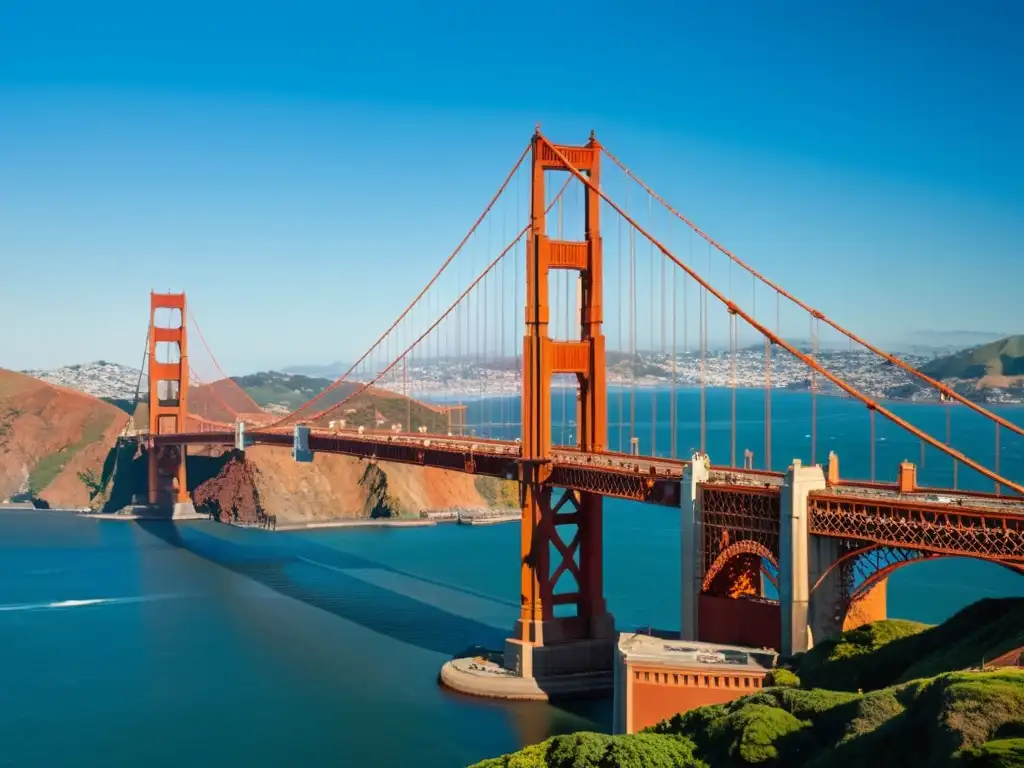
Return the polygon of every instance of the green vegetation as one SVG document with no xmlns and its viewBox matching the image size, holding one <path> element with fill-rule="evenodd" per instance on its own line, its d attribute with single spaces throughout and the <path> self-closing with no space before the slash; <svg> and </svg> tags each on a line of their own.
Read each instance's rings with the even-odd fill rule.
<svg viewBox="0 0 1024 768">
<path fill-rule="evenodd" d="M 60 473 L 77 452 L 86 446 L 101 439 L 113 418 L 110 414 L 93 415 L 89 416 L 84 425 L 79 439 L 74 443 L 69 445 L 54 453 L 41 458 L 32 469 L 29 475 L 28 482 L 29 492 L 34 495 L 41 493 Z"/>
<path fill-rule="evenodd" d="M 981 768 L 1004 768 L 1024 766 L 1024 738 L 1009 738 L 990 741 L 977 747 L 964 750 L 960 765 Z"/>
<path fill-rule="evenodd" d="M 1024 645 L 1024 599 L 1007 598 L 982 600 L 965 608 L 942 624 L 934 627 L 896 620 L 887 620 L 843 633 L 833 640 L 822 642 L 809 652 L 792 660 L 791 664 L 805 687 L 839 690 L 872 690 L 918 678 L 926 678 L 948 671 L 978 667 L 987 659 L 992 659 Z"/>
<path fill-rule="evenodd" d="M 1014 670 L 997 672 L 968 672 L 950 673 L 861 694 L 775 688 L 722 705 L 693 710 L 653 727 L 652 733 L 690 740 L 696 747 L 696 754 L 713 766 L 808 766 L 814 768 L 852 768 L 866 765 L 939 766 L 964 764 L 975 751 L 992 752 L 984 745 L 1013 733 L 1024 721 L 1024 672 Z M 1014 763 L 993 763 L 1006 766 Z"/>
<path fill-rule="evenodd" d="M 792 668 L 775 670 L 770 681 L 775 685 L 732 702 L 688 711 L 635 735 L 614 737 L 585 733 L 556 737 L 515 754 L 479 763 L 480 768 L 671 765 L 733 768 L 740 766 L 834 768 L 917 766 L 960 768 L 1007 768 L 1024 766 L 1024 670 L 964 671 L 1024 644 L 1024 599 L 980 600 L 934 628 L 906 621 L 882 621 L 844 634 L 788 661 Z M 828 691 L 823 685 L 846 688 Z"/>
<path fill-rule="evenodd" d="M 291 410 L 300 406 L 324 390 L 332 381 L 325 378 L 317 378 L 294 374 L 286 374 L 270 371 L 234 377 L 234 381 L 261 407 L 276 404 L 284 406 Z"/>
<path fill-rule="evenodd" d="M 801 684 L 800 678 L 794 673 L 788 669 L 784 668 L 779 668 L 770 673 L 767 684 L 773 686 L 799 688 Z"/>
<path fill-rule="evenodd" d="M 845 632 L 833 639 L 824 641 L 805 654 L 794 659 L 792 663 L 798 669 L 799 679 L 811 688 L 827 688 L 835 690 L 855 690 L 863 688 L 877 688 L 896 679 L 906 666 L 894 671 L 885 666 L 884 660 L 894 656 L 891 652 L 882 657 L 874 654 L 891 642 L 915 636 L 928 629 L 928 625 L 900 620 L 883 620 Z M 879 683 L 863 679 L 867 668 L 875 674 L 882 674 L 886 679 Z M 782 674 L 785 670 L 778 670 L 776 676 Z"/>
<path fill-rule="evenodd" d="M 987 375 L 1020 376 L 1024 375 L 1024 335 L 1013 335 L 997 341 L 933 360 L 921 367 L 921 371 L 934 378 L 943 379 L 953 378 L 968 379 L 976 379 Z"/>
<path fill-rule="evenodd" d="M 442 411 L 436 410 L 417 401 L 377 390 L 366 390 L 350 400 L 341 408 L 326 419 L 345 419 L 347 427 L 387 428 L 394 423 L 403 424 L 403 431 L 415 432 L 423 425 L 430 434 L 446 434 L 449 430 L 448 415 Z M 385 421 L 385 425 L 377 425 L 375 416 L 378 412 Z M 453 422 L 457 423 L 459 412 L 452 412 Z M 458 432 L 454 425 L 451 431 Z"/>
<path fill-rule="evenodd" d="M 694 756 L 692 743 L 684 739 L 643 734 L 628 736 L 610 736 L 592 733 L 578 733 L 554 737 L 540 744 L 531 746 L 515 754 L 487 760 L 477 764 L 476 768 L 610 768 L 618 766 L 625 768 L 707 768 L 708 764 Z"/>
<path fill-rule="evenodd" d="M 344 382 L 326 394 L 315 406 L 315 411 L 321 411 L 344 401 L 345 405 L 326 417 L 326 421 L 345 419 L 347 427 L 388 428 L 394 423 L 402 424 L 404 431 L 417 431 L 422 425 L 432 434 L 445 434 L 449 429 L 448 415 L 444 412 L 401 395 L 374 388 L 359 391 L 362 385 L 354 382 Z M 325 390 L 333 382 L 329 379 L 270 371 L 237 377 L 233 379 L 260 407 L 281 406 L 291 411 L 301 406 Z M 385 419 L 385 425 L 377 425 L 377 412 Z M 453 424 L 458 424 L 459 412 L 452 413 Z"/>
<path fill-rule="evenodd" d="M 476 475 L 474 479 L 474 484 L 477 491 L 490 507 L 499 508 L 519 508 L 519 490 L 517 482 L 502 479 L 488 476 Z"/>
</svg>

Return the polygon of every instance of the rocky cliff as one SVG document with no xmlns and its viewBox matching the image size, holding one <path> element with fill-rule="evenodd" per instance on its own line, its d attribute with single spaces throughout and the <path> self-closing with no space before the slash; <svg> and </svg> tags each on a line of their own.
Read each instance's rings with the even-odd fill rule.
<svg viewBox="0 0 1024 768">
<path fill-rule="evenodd" d="M 93 489 L 89 484 L 101 477 L 111 447 L 127 421 L 127 414 L 115 407 L 84 393 L 52 385 L 24 375 L 0 369 L 0 498 L 21 497 L 41 499 L 53 507 L 79 507 L 88 505 Z"/>
<path fill-rule="evenodd" d="M 416 516 L 421 512 L 516 506 L 515 484 L 425 467 L 369 462 L 345 456 L 315 454 L 313 463 L 295 463 L 286 449 L 255 446 L 242 453 L 190 448 L 188 459 L 190 489 L 198 507 L 243 520 L 256 520 L 259 513 L 276 515 L 279 523 L 301 523 L 344 518 Z M 110 512 L 124 506 L 146 491 L 146 458 L 139 445 L 129 441 L 115 448 L 128 417 L 123 411 L 85 393 L 59 387 L 23 375 L 0 369 L 0 499 L 25 497 L 43 500 L 53 507 L 101 506 Z"/>
<path fill-rule="evenodd" d="M 244 521 L 255 520 L 260 513 L 277 515 L 279 523 L 295 524 L 337 519 L 396 517 L 459 509 L 483 509 L 496 506 L 511 506 L 515 500 L 514 484 L 432 468 L 368 461 L 339 455 L 315 454 L 312 463 L 296 463 L 287 450 L 255 445 L 243 453 L 233 452 L 214 475 L 193 488 L 193 498 L 197 507 Z"/>
</svg>

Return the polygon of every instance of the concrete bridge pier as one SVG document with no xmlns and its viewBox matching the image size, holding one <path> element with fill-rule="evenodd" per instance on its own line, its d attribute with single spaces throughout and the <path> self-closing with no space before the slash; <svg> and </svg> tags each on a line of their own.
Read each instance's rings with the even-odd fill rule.
<svg viewBox="0 0 1024 768">
<path fill-rule="evenodd" d="M 689 478 L 683 480 L 680 506 L 681 510 L 681 566 L 682 570 L 681 609 L 681 639 L 699 641 L 699 601 L 703 583 L 703 543 L 701 485 L 709 479 L 709 472 L 704 455 L 695 452 L 689 465 Z"/>
<path fill-rule="evenodd" d="M 780 544 L 779 583 L 781 618 L 781 655 L 786 656 L 805 651 L 812 647 L 816 628 L 818 637 L 827 636 L 827 628 L 821 625 L 823 612 L 820 607 L 811 605 L 811 586 L 838 556 L 838 541 L 812 537 L 808 531 L 809 517 L 807 503 L 810 492 L 826 489 L 825 475 L 820 466 L 803 466 L 799 460 L 794 459 L 786 474 L 781 492 L 780 509 Z M 828 590 L 827 583 L 818 588 L 824 595 Z M 825 582 L 837 578 L 834 571 Z"/>
</svg>

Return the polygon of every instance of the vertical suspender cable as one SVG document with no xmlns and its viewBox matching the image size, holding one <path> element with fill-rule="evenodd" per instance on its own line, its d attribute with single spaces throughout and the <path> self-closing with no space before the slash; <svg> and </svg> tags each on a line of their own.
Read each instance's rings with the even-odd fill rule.
<svg viewBox="0 0 1024 768">
<path fill-rule="evenodd" d="M 730 447 L 730 464 L 731 468 L 736 468 L 736 376 L 737 332 L 735 314 L 727 310 L 730 357 L 731 412 Z M 728 264 L 728 286 L 729 296 L 733 296 L 732 273 L 732 263 L 731 260 Z"/>
<path fill-rule="evenodd" d="M 813 466 L 816 462 L 817 422 L 817 372 L 812 368 L 811 373 L 811 465 Z M 810 330 L 812 351 L 811 352 L 811 358 L 817 362 L 818 356 L 818 343 L 814 316 L 810 314 Z"/>
<path fill-rule="evenodd" d="M 876 477 L 876 443 L 875 420 L 875 410 L 873 407 L 869 409 L 870 419 L 870 480 L 875 483 Z"/>
<path fill-rule="evenodd" d="M 995 451 L 994 470 L 996 474 L 1000 474 L 1000 426 L 997 422 L 995 425 L 995 446 L 994 444 Z M 997 496 L 1001 494 L 1001 486 L 997 481 L 995 484 L 995 492 Z"/>
<path fill-rule="evenodd" d="M 672 311 L 671 323 L 672 327 L 671 372 L 670 417 L 671 440 L 670 445 L 670 455 L 674 460 L 677 456 L 678 427 L 677 420 L 677 330 L 677 315 L 676 308 L 678 295 L 677 286 L 677 274 L 679 270 L 674 269 L 671 271 L 672 277 L 671 299 Z M 672 221 L 669 217 L 668 222 L 669 243 L 671 244 Z"/>
<path fill-rule="evenodd" d="M 617 285 L 618 333 L 618 348 L 620 356 L 625 353 L 625 345 L 623 339 L 623 330 L 624 320 L 622 295 L 624 288 L 622 251 L 623 247 L 622 229 L 623 225 L 622 217 L 616 216 L 617 224 L 617 257 L 618 279 Z M 618 383 L 618 442 L 617 447 L 620 452 L 626 451 L 623 439 L 624 411 L 624 388 L 620 377 Z"/>
<path fill-rule="evenodd" d="M 951 402 L 947 400 L 946 403 L 946 445 L 951 447 Z M 953 462 L 953 473 L 952 486 L 954 490 L 957 489 L 958 471 L 958 462 L 954 457 Z"/>
<path fill-rule="evenodd" d="M 706 358 L 708 342 L 707 316 L 708 308 L 708 297 L 706 288 L 701 286 L 701 323 L 700 398 L 700 450 L 703 455 L 707 453 L 706 433 L 707 429 L 706 418 L 707 403 L 706 382 Z M 711 252 L 709 246 L 709 266 L 708 273 L 710 281 Z"/>
<path fill-rule="evenodd" d="M 653 241 L 649 240 L 650 256 L 650 297 L 649 301 L 650 311 L 650 347 L 652 351 L 656 349 L 655 336 L 655 307 L 654 294 L 655 264 L 655 252 Z M 651 393 L 651 442 L 650 455 L 656 457 L 657 393 L 656 386 Z M 648 211 L 649 227 L 653 230 L 653 198 L 648 194 Z"/>
<path fill-rule="evenodd" d="M 729 328 L 731 359 L 731 465 L 734 469 L 736 465 L 736 451 L 737 445 L 736 422 L 736 404 L 737 366 L 736 358 L 737 352 L 737 319 L 735 314 L 730 313 L 729 318 Z"/>
<path fill-rule="evenodd" d="M 634 229 L 631 225 L 627 232 L 628 237 L 630 280 L 629 294 L 630 354 L 630 379 L 631 383 L 630 402 L 630 429 L 631 451 L 633 438 L 636 437 L 635 421 L 636 403 L 636 323 L 635 300 L 636 277 L 635 238 Z M 627 215 L 628 213 L 628 187 L 627 189 Z"/>
</svg>

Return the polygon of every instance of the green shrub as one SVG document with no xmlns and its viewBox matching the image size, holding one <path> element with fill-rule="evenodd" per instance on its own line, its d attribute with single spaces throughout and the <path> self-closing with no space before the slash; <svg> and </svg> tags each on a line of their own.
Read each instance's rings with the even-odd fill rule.
<svg viewBox="0 0 1024 768">
<path fill-rule="evenodd" d="M 486 760 L 476 764 L 473 768 L 708 768 L 706 764 L 694 756 L 694 745 L 689 741 L 679 737 L 648 734 L 638 734 L 627 736 L 614 736 L 585 732 L 554 737 L 540 744 L 531 746 L 511 755 Z"/>
<path fill-rule="evenodd" d="M 648 734 L 637 734 L 632 736 L 623 736 L 613 737 L 604 756 L 603 756 L 597 768 L 707 768 L 706 764 L 695 756 L 693 743 L 686 739 L 679 737 Z M 558 768 L 582 768 L 580 763 L 566 763 Z"/>
<path fill-rule="evenodd" d="M 882 648 L 915 636 L 928 629 L 927 625 L 901 620 L 882 620 L 844 632 L 837 637 L 820 643 L 799 658 L 796 673 L 804 684 L 810 687 L 843 690 L 869 689 L 892 684 L 911 661 L 902 654 L 878 654 Z"/>
<path fill-rule="evenodd" d="M 588 732 L 581 732 L 552 738 L 547 754 L 546 765 L 552 768 L 599 768 L 602 759 L 609 748 L 612 737 L 607 735 Z"/>
<path fill-rule="evenodd" d="M 718 759 L 713 759 L 712 764 L 717 765 L 721 763 L 721 758 L 727 757 L 740 765 L 772 765 L 777 763 L 783 755 L 784 749 L 779 743 L 782 739 L 803 729 L 807 724 L 784 710 L 761 704 L 747 704 L 712 723 L 709 735 L 710 741 L 717 746 Z"/>
<path fill-rule="evenodd" d="M 558 737 L 518 753 L 519 763 L 507 757 L 480 765 L 490 768 L 556 766 L 560 768 L 598 768 L 683 765 L 738 766 L 806 766 L 810 768 L 915 767 L 1024 768 L 1024 670 L 952 671 L 908 680 L 913 670 L 945 669 L 984 654 L 988 659 L 1024 644 L 1024 599 L 980 600 L 941 625 L 927 630 L 908 622 L 882 622 L 852 631 L 793 660 L 800 677 L 786 669 L 775 670 L 774 685 L 729 703 L 703 707 L 676 715 L 636 735 L 614 737 L 591 734 Z M 867 691 L 808 689 L 793 686 L 802 680 L 803 685 L 827 679 Z"/>
<path fill-rule="evenodd" d="M 783 668 L 779 668 L 772 671 L 768 677 L 767 684 L 771 686 L 782 687 L 790 687 L 799 688 L 801 683 L 800 678 L 790 670 Z"/>
<path fill-rule="evenodd" d="M 929 628 L 915 623 L 892 620 L 877 622 L 843 633 L 836 639 L 822 642 L 792 662 L 804 686 L 826 688 L 833 690 L 874 690 L 917 679 L 933 677 L 942 673 L 981 666 L 982 662 L 1024 645 L 1024 599 L 1018 598 L 983 599 L 963 609 L 941 625 Z"/>
<path fill-rule="evenodd" d="M 957 765 L 966 768 L 1024 768 L 1024 738 L 1016 738 L 990 741 L 983 744 L 963 751 L 958 757 Z"/>
</svg>

